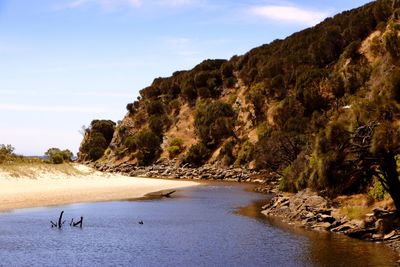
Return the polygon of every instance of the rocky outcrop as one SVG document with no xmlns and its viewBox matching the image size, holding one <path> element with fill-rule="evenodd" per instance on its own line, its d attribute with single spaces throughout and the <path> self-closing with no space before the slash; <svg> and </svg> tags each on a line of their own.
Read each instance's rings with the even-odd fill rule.
<svg viewBox="0 0 400 267">
<path fill-rule="evenodd" d="M 355 238 L 373 241 L 388 241 L 400 239 L 400 219 L 395 212 L 382 209 L 374 209 L 372 213 L 366 215 L 364 220 L 350 220 L 345 217 L 338 216 L 335 208 L 332 204 L 330 200 L 318 195 L 316 192 L 307 189 L 291 196 L 286 196 L 279 194 L 274 197 L 268 204 L 263 207 L 262 213 L 267 216 L 272 216 L 279 217 L 289 223 L 294 223 L 303 227 L 323 231 L 339 232 Z"/>
</svg>

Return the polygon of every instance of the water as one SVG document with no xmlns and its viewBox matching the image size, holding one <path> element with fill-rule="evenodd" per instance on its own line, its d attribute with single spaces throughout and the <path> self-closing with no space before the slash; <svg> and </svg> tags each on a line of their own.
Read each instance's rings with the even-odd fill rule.
<svg viewBox="0 0 400 267">
<path fill-rule="evenodd" d="M 0 214 L 0 266 L 54 266 L 58 265 L 77 266 L 395 266 L 396 256 L 392 251 L 381 245 L 358 241 L 340 235 L 315 233 L 284 226 L 273 220 L 269 221 L 261 217 L 257 218 L 257 206 L 266 196 L 244 191 L 241 186 L 235 185 L 218 184 L 195 187 L 178 192 L 177 198 L 157 200 L 108 202 L 75 204 L 61 207 L 27 209 Z M 61 210 L 65 210 L 65 219 L 84 217 L 84 228 L 72 228 L 67 225 L 61 230 L 50 228 L 50 220 L 56 221 Z M 238 213 L 236 208 L 247 206 Z M 142 220 L 144 225 L 137 224 Z"/>
</svg>

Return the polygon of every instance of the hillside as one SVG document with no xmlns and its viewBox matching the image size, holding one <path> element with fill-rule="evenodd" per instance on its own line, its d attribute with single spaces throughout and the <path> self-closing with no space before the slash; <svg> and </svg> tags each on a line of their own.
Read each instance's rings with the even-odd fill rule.
<svg viewBox="0 0 400 267">
<path fill-rule="evenodd" d="M 176 71 L 171 77 L 155 79 L 151 85 L 141 90 L 137 100 L 127 105 L 128 112 L 121 122 L 116 125 L 109 121 L 94 121 L 87 130 L 78 156 L 80 161 L 90 161 L 118 165 L 125 163 L 147 165 L 169 159 L 196 167 L 207 163 L 219 166 L 234 166 L 267 170 L 281 176 L 281 190 L 296 191 L 310 186 L 329 195 L 365 191 L 377 178 L 391 192 L 390 188 L 400 188 L 400 183 L 390 178 L 397 177 L 396 161 L 400 146 L 399 124 L 400 120 L 400 1 L 379 0 L 353 10 L 341 13 L 313 27 L 294 34 L 284 40 L 276 40 L 271 43 L 256 48 L 241 56 L 235 56 L 228 60 L 205 60 L 190 71 Z"/>
</svg>

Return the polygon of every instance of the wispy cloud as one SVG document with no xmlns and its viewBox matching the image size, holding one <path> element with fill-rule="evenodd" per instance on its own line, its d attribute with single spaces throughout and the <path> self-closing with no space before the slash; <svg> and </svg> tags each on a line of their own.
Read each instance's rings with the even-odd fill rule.
<svg viewBox="0 0 400 267">
<path fill-rule="evenodd" d="M 248 11 L 251 15 L 253 15 L 269 20 L 282 22 L 286 23 L 299 24 L 308 26 L 312 26 L 320 22 L 331 14 L 324 11 L 314 10 L 292 5 L 262 5 L 260 6 L 254 6 L 249 8 Z"/>
<path fill-rule="evenodd" d="M 0 102 L 0 110 L 9 111 L 35 112 L 44 112 L 67 113 L 80 113 L 107 112 L 107 110 L 103 108 L 95 107 L 90 107 L 68 106 L 53 106 L 33 105 L 11 104 L 1 104 Z"/>
</svg>

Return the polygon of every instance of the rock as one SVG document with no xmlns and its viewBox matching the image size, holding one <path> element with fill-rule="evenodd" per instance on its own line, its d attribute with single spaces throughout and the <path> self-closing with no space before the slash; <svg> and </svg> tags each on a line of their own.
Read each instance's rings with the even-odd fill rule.
<svg viewBox="0 0 400 267">
<path fill-rule="evenodd" d="M 312 226 L 313 229 L 318 230 L 329 230 L 331 227 L 331 223 L 327 222 L 320 222 L 322 223 L 317 223 Z"/>
<path fill-rule="evenodd" d="M 341 232 L 343 233 L 351 229 L 352 227 L 352 225 L 348 224 L 344 224 L 340 225 L 336 227 L 330 229 L 330 231 L 335 232 Z"/>
<path fill-rule="evenodd" d="M 331 224 L 337 220 L 333 217 L 329 215 L 321 214 L 320 213 L 317 217 L 317 220 L 323 222 L 327 222 Z"/>
<path fill-rule="evenodd" d="M 391 238 L 395 236 L 396 235 L 396 231 L 393 230 L 393 231 L 388 234 L 384 235 L 383 238 L 384 239 L 386 240 Z"/>
<path fill-rule="evenodd" d="M 361 239 L 367 239 L 372 238 L 375 232 L 375 229 L 373 228 L 364 228 L 366 229 L 360 228 L 356 228 L 358 229 L 351 229 L 347 231 L 346 232 L 347 235 L 354 238 Z"/>
</svg>

